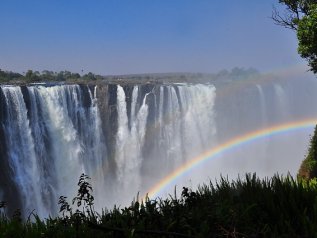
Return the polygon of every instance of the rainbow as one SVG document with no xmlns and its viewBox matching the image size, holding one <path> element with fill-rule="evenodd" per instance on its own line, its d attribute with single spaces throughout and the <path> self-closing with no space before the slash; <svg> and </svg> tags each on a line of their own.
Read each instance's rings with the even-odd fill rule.
<svg viewBox="0 0 317 238">
<path fill-rule="evenodd" d="M 312 119 L 307 119 L 299 121 L 286 123 L 277 125 L 271 127 L 258 130 L 239 136 L 228 141 L 211 149 L 206 151 L 200 155 L 190 160 L 184 164 L 162 179 L 156 184 L 147 192 L 147 197 L 152 198 L 157 197 L 162 190 L 185 173 L 203 163 L 221 154 L 222 153 L 227 152 L 233 149 L 260 139 L 265 137 L 274 136 L 285 133 L 292 132 L 304 129 L 312 129 L 317 123 L 317 118 Z"/>
</svg>

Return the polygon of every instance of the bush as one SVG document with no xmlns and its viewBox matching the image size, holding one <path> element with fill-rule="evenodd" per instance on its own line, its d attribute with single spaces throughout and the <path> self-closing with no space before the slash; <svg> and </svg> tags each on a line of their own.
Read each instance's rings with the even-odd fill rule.
<svg viewBox="0 0 317 238">
<path fill-rule="evenodd" d="M 152 199 L 147 198 L 143 201 L 134 200 L 129 207 L 122 208 L 116 207 L 109 211 L 105 210 L 100 214 L 95 211 L 93 207 L 94 199 L 92 195 L 93 191 L 89 182 L 89 178 L 84 174 L 80 176 L 78 194 L 71 202 L 78 208 L 74 211 L 68 203 L 67 198 L 62 196 L 59 201 L 61 216 L 56 218 L 49 218 L 42 220 L 32 213 L 26 221 L 22 222 L 19 212 L 12 219 L 6 216 L 4 210 L 5 204 L 1 207 L 0 230 L 0 237 L 133 237 L 217 237 L 221 236 L 230 237 L 314 237 L 317 230 L 317 180 L 295 180 L 289 176 L 285 177 L 277 176 L 261 180 L 254 175 L 248 174 L 244 178 L 233 181 L 223 178 L 216 184 L 201 185 L 195 192 L 185 187 L 179 198 L 175 195 L 165 199 Z M 30 217 L 34 218 L 32 223 Z"/>
<path fill-rule="evenodd" d="M 317 127 L 316 125 L 314 132 L 314 134 L 310 141 L 310 145 L 308 150 L 308 154 L 304 160 L 302 162 L 300 168 L 298 172 L 298 178 L 301 179 L 309 180 L 317 177 Z"/>
</svg>

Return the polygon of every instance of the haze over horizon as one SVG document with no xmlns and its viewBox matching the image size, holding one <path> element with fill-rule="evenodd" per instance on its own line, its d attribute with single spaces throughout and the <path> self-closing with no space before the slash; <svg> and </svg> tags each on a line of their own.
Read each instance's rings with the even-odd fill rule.
<svg viewBox="0 0 317 238">
<path fill-rule="evenodd" d="M 22 73 L 30 69 L 41 71 L 46 69 L 55 71 L 68 70 L 75 72 L 92 72 L 103 75 L 120 74 L 155 73 L 178 72 L 193 72 L 212 73 L 225 69 L 230 69 L 236 67 L 248 68 L 252 67 L 264 72 L 280 70 L 297 69 L 302 72 L 308 69 L 305 62 L 297 53 L 297 40 L 294 32 L 275 25 L 270 17 L 273 5 L 278 6 L 277 0 L 246 0 L 241 2 L 225 0 L 220 1 L 198 0 L 149 1 L 143 0 L 128 1 L 124 0 L 118 1 L 112 0 L 95 2 L 78 0 L 62 1 L 46 1 L 34 0 L 30 1 L 8 0 L 2 0 L 1 5 L 0 26 L 2 31 L 0 42 L 0 69 L 15 71 Z"/>
</svg>

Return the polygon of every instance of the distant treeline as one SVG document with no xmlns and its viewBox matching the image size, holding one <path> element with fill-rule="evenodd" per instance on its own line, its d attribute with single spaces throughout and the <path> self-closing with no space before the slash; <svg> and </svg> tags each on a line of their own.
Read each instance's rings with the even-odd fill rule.
<svg viewBox="0 0 317 238">
<path fill-rule="evenodd" d="M 86 74 L 82 75 L 68 71 L 63 71 L 57 72 L 46 70 L 42 71 L 42 72 L 30 70 L 23 74 L 8 71 L 0 70 L 0 83 L 5 83 L 9 82 L 14 83 L 46 82 L 51 81 L 55 82 L 70 81 L 83 81 L 106 80 L 110 82 L 114 82 L 132 80 L 137 83 L 138 82 L 142 83 L 147 82 L 159 83 L 166 82 L 174 82 L 176 83 L 181 82 L 186 83 L 197 82 L 224 81 L 241 80 L 258 79 L 264 76 L 255 69 L 251 68 L 247 69 L 235 67 L 231 70 L 222 70 L 215 74 L 199 73 L 163 73 L 141 74 L 117 75 L 108 75 L 106 76 L 96 75 L 90 72 Z"/>
<path fill-rule="evenodd" d="M 38 71 L 28 70 L 24 75 L 22 74 L 9 71 L 4 71 L 0 69 L 0 82 L 29 82 L 50 81 L 63 81 L 84 80 L 90 80 L 88 81 L 102 79 L 102 76 L 96 75 L 90 72 L 81 76 L 81 75 L 77 73 L 73 73 L 69 71 L 64 71 L 56 72 L 45 70 L 41 72 Z"/>
<path fill-rule="evenodd" d="M 248 69 L 236 67 L 230 70 L 222 70 L 217 73 L 188 73 L 184 72 L 174 73 L 176 72 L 170 73 L 158 73 L 138 74 L 105 76 L 104 78 L 108 80 L 128 80 L 126 79 L 137 81 L 139 80 L 153 82 L 162 82 L 160 81 L 169 82 L 198 82 L 219 81 L 246 80 L 253 79 L 257 79 L 264 76 L 255 69 L 250 67 Z"/>
</svg>

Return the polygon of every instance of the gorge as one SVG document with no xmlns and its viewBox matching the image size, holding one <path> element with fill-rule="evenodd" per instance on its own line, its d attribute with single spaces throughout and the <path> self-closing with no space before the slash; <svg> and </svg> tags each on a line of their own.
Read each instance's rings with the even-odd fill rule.
<svg viewBox="0 0 317 238">
<path fill-rule="evenodd" d="M 226 82 L 219 81 L 175 83 L 123 81 L 118 83 L 54 84 L 0 85 L 0 201 L 7 201 L 9 210 L 21 209 L 25 217 L 34 209 L 40 217 L 55 216 L 58 212 L 58 199 L 61 195 L 72 197 L 76 192 L 76 185 L 81 172 L 90 175 L 94 190 L 95 206 L 99 211 L 106 206 L 110 208 L 115 204 L 127 205 L 137 193 L 144 194 L 159 181 L 187 161 L 216 146 L 232 138 L 246 133 L 276 125 L 306 119 L 317 119 L 317 97 L 315 93 L 317 89 L 317 82 L 313 79 L 301 79 L 296 77 L 289 79 L 255 80 L 241 80 Z M 178 185 L 194 186 L 209 179 L 219 178 L 220 174 L 231 177 L 248 172 L 256 172 L 260 177 L 271 176 L 276 173 L 296 175 L 297 170 L 306 152 L 312 130 L 299 130 L 292 134 L 272 138 L 268 136 L 259 142 L 223 155 L 216 159 L 208 161 L 193 172 L 184 175 Z"/>
</svg>

